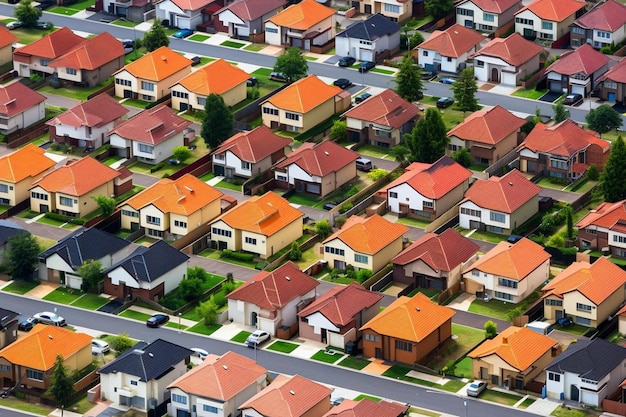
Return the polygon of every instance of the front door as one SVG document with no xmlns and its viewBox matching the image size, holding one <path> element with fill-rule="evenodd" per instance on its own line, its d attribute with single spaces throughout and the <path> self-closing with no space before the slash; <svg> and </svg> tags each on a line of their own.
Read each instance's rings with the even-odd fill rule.
<svg viewBox="0 0 626 417">
<path fill-rule="evenodd" d="M 497 68 L 492 68 L 491 73 L 491 81 L 496 83 L 500 82 L 499 77 L 499 73 Z"/>
<path fill-rule="evenodd" d="M 375 350 L 375 358 L 378 359 L 382 359 L 382 349 L 378 347 L 376 347 Z"/>
<path fill-rule="evenodd" d="M 40 204 L 40 213 L 45 213 L 49 211 L 49 206 L 46 204 Z"/>
<path fill-rule="evenodd" d="M 572 384 L 570 387 L 570 399 L 573 401 L 579 401 L 579 388 Z"/>
<path fill-rule="evenodd" d="M 615 93 L 613 92 L 609 92 L 608 94 L 607 101 L 611 102 L 615 102 Z"/>
<path fill-rule="evenodd" d="M 250 325 L 254 327 L 256 327 L 258 322 L 258 316 L 256 312 L 252 312 L 251 314 L 251 318 Z"/>
</svg>

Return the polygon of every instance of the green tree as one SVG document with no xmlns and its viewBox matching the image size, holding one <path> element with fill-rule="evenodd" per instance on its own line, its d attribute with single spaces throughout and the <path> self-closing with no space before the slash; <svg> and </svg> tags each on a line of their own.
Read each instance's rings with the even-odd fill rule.
<svg viewBox="0 0 626 417">
<path fill-rule="evenodd" d="M 42 15 L 42 10 L 39 9 L 33 6 L 33 2 L 29 0 L 21 0 L 14 10 L 14 14 L 15 18 L 23 23 L 25 27 L 34 27 Z"/>
<path fill-rule="evenodd" d="M 287 77 L 290 82 L 296 81 L 304 77 L 308 71 L 308 64 L 300 49 L 296 47 L 292 47 L 287 49 L 284 53 L 277 58 L 273 70 L 276 72 L 281 72 Z"/>
<path fill-rule="evenodd" d="M 203 320 L 205 325 L 209 325 L 216 324 L 218 315 L 218 306 L 215 300 L 213 294 L 207 301 L 202 303 L 196 308 L 196 312 Z"/>
<path fill-rule="evenodd" d="M 105 195 L 98 195 L 92 197 L 100 209 L 103 216 L 108 217 L 113 213 L 115 209 L 116 203 L 115 199 L 109 196 Z"/>
<path fill-rule="evenodd" d="M 496 323 L 490 320 L 488 320 L 484 325 L 485 334 L 485 338 L 489 339 L 493 339 L 497 334 L 497 327 Z"/>
<path fill-rule="evenodd" d="M 148 51 L 151 52 L 163 46 L 169 46 L 169 39 L 161 22 L 159 19 L 155 19 L 153 24 L 150 30 L 144 34 L 143 40 L 143 44 Z"/>
<path fill-rule="evenodd" d="M 464 112 L 469 111 L 474 111 L 479 108 L 477 100 L 475 96 L 478 88 L 474 75 L 474 70 L 470 67 L 462 71 L 458 80 L 452 84 L 452 88 L 457 107 Z"/>
<path fill-rule="evenodd" d="M 187 146 L 178 146 L 173 148 L 172 153 L 173 151 L 173 157 L 177 160 L 181 162 L 183 162 L 188 159 L 191 156 L 191 152 Z"/>
<path fill-rule="evenodd" d="M 9 269 L 13 278 L 28 281 L 33 280 L 33 274 L 41 249 L 38 242 L 34 236 L 26 232 L 12 236 L 8 239 L 9 247 L 7 255 Z"/>
<path fill-rule="evenodd" d="M 461 148 L 460 150 L 456 151 L 453 152 L 451 156 L 453 160 L 454 160 L 461 165 L 466 168 L 468 168 L 471 166 L 472 162 L 471 154 L 467 148 Z"/>
<path fill-rule="evenodd" d="M 290 249 L 288 257 L 289 257 L 289 260 L 294 261 L 299 261 L 302 257 L 302 253 L 297 242 L 293 242 Z"/>
<path fill-rule="evenodd" d="M 334 141 L 344 141 L 347 137 L 347 124 L 345 120 L 338 120 L 334 121 L 330 131 L 329 138 Z"/>
<path fill-rule="evenodd" d="M 64 360 L 62 355 L 57 355 L 52 373 L 50 376 L 50 384 L 46 393 L 54 398 L 58 406 L 62 408 L 68 406 L 74 392 L 74 382 L 64 365 Z"/>
<path fill-rule="evenodd" d="M 389 154 L 394 157 L 395 161 L 403 164 L 407 162 L 409 157 L 411 154 L 411 150 L 407 147 L 406 142 L 395 146 L 391 148 Z"/>
<path fill-rule="evenodd" d="M 450 13 L 454 10 L 454 5 L 453 0 L 425 0 L 424 5 L 425 11 L 436 20 L 444 17 Z"/>
<path fill-rule="evenodd" d="M 414 33 L 407 38 L 409 43 L 408 47 L 411 49 L 415 48 L 418 45 L 424 42 L 424 38 L 420 32 L 416 31 Z"/>
<path fill-rule="evenodd" d="M 85 292 L 91 289 L 95 288 L 104 280 L 103 266 L 101 262 L 97 260 L 88 259 L 84 261 L 82 265 L 79 267 L 77 272 L 82 279 L 82 287 Z"/>
<path fill-rule="evenodd" d="M 190 278 L 197 278 L 205 282 L 208 280 L 209 276 L 205 269 L 197 265 L 195 266 L 187 269 L 187 277 Z M 231 276 L 232 278 L 232 272 L 231 274 L 230 272 Z M 228 279 L 228 275 L 227 273 L 227 277 Z"/>
<path fill-rule="evenodd" d="M 181 294 L 182 298 L 186 301 L 190 301 L 199 296 L 202 292 L 202 288 L 203 282 L 202 278 L 198 277 L 192 277 L 188 276 L 181 280 L 178 288 Z"/>
<path fill-rule="evenodd" d="M 587 170 L 587 176 L 589 180 L 596 181 L 599 179 L 599 173 L 596 165 L 595 164 L 591 164 Z"/>
<path fill-rule="evenodd" d="M 218 147 L 221 143 L 232 135 L 234 130 L 234 120 L 233 115 L 221 96 L 213 93 L 206 98 L 205 107 L 205 115 L 202 123 L 201 132 L 201 136 L 207 145 L 212 149 Z"/>
<path fill-rule="evenodd" d="M 554 117 L 553 117 L 556 123 L 559 123 L 569 118 L 570 114 L 569 115 L 569 111 L 565 106 L 562 101 L 560 101 L 553 105 L 554 115 Z"/>
<path fill-rule="evenodd" d="M 605 200 L 609 202 L 616 202 L 626 198 L 626 146 L 621 135 L 612 144 L 610 155 L 605 166 L 603 174 L 602 188 Z"/>
<path fill-rule="evenodd" d="M 603 104 L 595 109 L 589 111 L 586 116 L 586 120 L 589 128 L 600 134 L 606 133 L 623 125 L 620 113 L 607 104 Z"/>
<path fill-rule="evenodd" d="M 332 229 L 331 228 L 329 223 L 327 219 L 322 219 L 318 221 L 317 221 L 315 226 L 316 228 L 316 233 L 323 239 L 330 235 Z"/>
<path fill-rule="evenodd" d="M 135 345 L 135 341 L 133 341 L 125 331 L 115 336 L 112 336 L 108 341 L 111 348 L 116 352 L 116 356 L 118 356 L 130 349 Z"/>
<path fill-rule="evenodd" d="M 367 173 L 367 177 L 372 181 L 375 182 L 381 179 L 387 175 L 389 171 L 380 168 L 376 168 Z"/>
<path fill-rule="evenodd" d="M 400 67 L 395 80 L 397 85 L 396 90 L 401 97 L 410 102 L 416 101 L 424 97 L 422 92 L 423 86 L 419 68 L 413 64 L 413 60 L 409 56 L 402 59 Z"/>
<path fill-rule="evenodd" d="M 411 132 L 405 135 L 405 141 L 408 145 L 411 152 L 411 159 L 419 162 L 432 163 L 444 155 L 448 144 L 449 139 L 446 135 L 447 131 L 439 110 L 434 108 L 428 108 L 425 115 L 419 120 Z"/>
<path fill-rule="evenodd" d="M 364 282 L 372 276 L 372 271 L 368 269 L 359 269 L 356 273 L 356 278 L 359 283 L 363 283 Z"/>
</svg>

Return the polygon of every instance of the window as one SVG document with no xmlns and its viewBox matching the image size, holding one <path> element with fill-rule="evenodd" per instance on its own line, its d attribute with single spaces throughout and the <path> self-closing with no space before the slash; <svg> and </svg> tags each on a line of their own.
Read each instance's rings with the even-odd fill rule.
<svg viewBox="0 0 626 417">
<path fill-rule="evenodd" d="M 412 352 L 412 348 L 413 344 L 410 342 L 408 342 L 400 340 L 395 340 L 395 348 L 399 350 L 402 350 L 408 352 Z"/>
<path fill-rule="evenodd" d="M 278 116 L 279 113 L 278 109 L 269 108 L 267 107 L 263 107 L 263 113 L 266 114 L 277 116 Z"/>
<path fill-rule="evenodd" d="M 422 206 L 423 209 L 430 208 L 431 210 L 434 206 L 434 202 L 432 201 L 423 201 Z"/>
<path fill-rule="evenodd" d="M 131 86 L 132 84 L 130 80 L 119 79 L 115 79 L 115 83 L 119 85 L 126 86 Z"/>
<path fill-rule="evenodd" d="M 480 68 L 484 67 L 484 61 L 480 60 L 476 60 L 475 63 L 476 67 L 480 67 Z"/>
<path fill-rule="evenodd" d="M 576 303 L 576 309 L 579 311 L 590 311 L 592 310 L 592 306 L 580 303 Z"/>
<path fill-rule="evenodd" d="M 143 90 L 150 91 L 154 91 L 155 86 L 154 83 L 146 82 L 147 81 L 142 81 L 141 84 L 141 89 Z"/>
<path fill-rule="evenodd" d="M 452 62 L 452 57 L 446 57 L 447 62 Z"/>
<path fill-rule="evenodd" d="M 481 217 L 481 214 L 480 210 L 476 210 L 470 209 L 463 207 L 461 207 L 461 214 L 467 215 L 475 217 Z"/>
<path fill-rule="evenodd" d="M 297 126 L 287 125 L 286 126 L 286 131 L 297 132 L 299 131 L 299 128 Z"/>
<path fill-rule="evenodd" d="M 70 75 L 75 75 L 77 74 L 77 70 L 73 68 L 66 68 L 66 73 Z"/>
<path fill-rule="evenodd" d="M 428 51 L 424 50 L 422 53 L 424 57 L 425 55 L 427 58 L 428 54 Z"/>
<path fill-rule="evenodd" d="M 286 111 L 285 116 L 286 118 L 290 120 L 299 121 L 300 119 L 300 115 L 295 113 L 287 112 Z"/>
<path fill-rule="evenodd" d="M 384 11 L 387 12 L 398 14 L 400 14 L 401 10 L 400 6 L 398 5 L 396 5 L 385 3 L 384 7 Z"/>
<path fill-rule="evenodd" d="M 134 386 L 137 386 L 138 385 L 138 381 L 136 380 L 131 380 L 130 384 Z"/>
<path fill-rule="evenodd" d="M 203 411 L 217 414 L 218 412 L 218 408 L 216 407 L 204 404 L 203 405 Z"/>
<path fill-rule="evenodd" d="M 157 225 L 157 226 L 160 225 L 160 218 L 148 215 L 147 217 L 146 215 L 146 221 L 148 224 Z"/>
<path fill-rule="evenodd" d="M 505 223 L 506 219 L 506 218 L 505 214 L 491 211 L 490 214 L 490 220 L 493 221 L 500 223 Z"/>
<path fill-rule="evenodd" d="M 164 234 L 164 232 L 163 231 L 150 229 L 148 227 L 147 232 L 148 230 L 148 235 L 151 236 L 159 238 L 163 238 Z"/>
<path fill-rule="evenodd" d="M 40 65 L 45 67 L 49 65 L 50 60 L 44 59 L 40 59 Z"/>
<path fill-rule="evenodd" d="M 489 25 L 479 24 L 478 27 L 479 30 L 486 31 L 493 31 L 493 26 Z"/>
<path fill-rule="evenodd" d="M 475 269 L 473 270 L 472 271 L 472 276 L 475 277 L 479 277 L 480 275 L 480 271 Z"/>
<path fill-rule="evenodd" d="M 277 180 L 286 182 L 288 180 L 287 176 L 283 174 L 278 173 L 277 172 L 276 177 Z"/>
<path fill-rule="evenodd" d="M 142 94 L 141 96 L 144 101 L 152 101 L 153 99 L 153 97 L 149 95 L 145 94 Z"/>
<path fill-rule="evenodd" d="M 626 236 L 614 235 L 613 236 L 613 241 L 616 242 L 622 243 L 626 243 Z"/>
<path fill-rule="evenodd" d="M 456 10 L 457 14 L 467 16 L 473 16 L 473 10 L 465 9 L 461 8 L 457 8 Z"/>
<path fill-rule="evenodd" d="M 345 251 L 342 249 L 335 248 L 327 246 L 325 248 L 325 252 L 327 253 L 343 256 L 345 255 Z"/>
<path fill-rule="evenodd" d="M 528 25 L 533 25 L 533 21 L 530 19 L 519 18 L 515 18 L 515 22 L 518 23 Z"/>
<path fill-rule="evenodd" d="M 255 245 L 257 244 L 257 240 L 256 238 L 246 237 L 245 238 L 245 243 L 248 244 Z"/>
<path fill-rule="evenodd" d="M 597 31 L 596 33 L 597 37 L 602 38 L 609 39 L 611 35 L 609 32 L 601 31 Z"/>
<path fill-rule="evenodd" d="M 368 260 L 368 256 L 365 255 L 355 254 L 354 259 L 354 261 L 360 263 L 367 264 Z"/>
<path fill-rule="evenodd" d="M 232 232 L 229 230 L 225 230 L 217 228 L 213 227 L 215 228 L 212 228 L 212 233 L 216 235 L 228 237 L 230 237 L 232 236 Z"/>
<path fill-rule="evenodd" d="M 483 13 L 483 20 L 487 22 L 495 22 L 495 16 L 493 14 L 487 13 Z"/>
<path fill-rule="evenodd" d="M 70 207 L 74 206 L 73 205 L 73 199 L 71 198 L 61 196 L 59 204 L 62 205 Z"/>
<path fill-rule="evenodd" d="M 134 211 L 126 210 L 122 210 L 121 213 L 123 216 L 134 217 L 139 217 L 139 213 Z"/>
<path fill-rule="evenodd" d="M 585 232 L 589 234 L 596 235 L 597 233 L 597 229 L 587 228 L 585 228 Z"/>
<path fill-rule="evenodd" d="M 552 22 L 542 21 L 542 26 L 541 26 L 543 30 L 552 30 L 553 28 L 553 24 Z"/>
<path fill-rule="evenodd" d="M 7 372 L 5 373 L 11 372 L 11 366 L 9 365 L 4 364 L 0 364 L 0 372 Z"/>
<path fill-rule="evenodd" d="M 551 167 L 564 170 L 567 169 L 567 163 L 566 161 L 551 159 L 550 162 Z"/>
<path fill-rule="evenodd" d="M 398 196 L 398 193 L 396 192 L 389 192 L 389 198 L 396 198 L 397 200 Z"/>
<path fill-rule="evenodd" d="M 561 300 L 545 299 L 545 305 L 548 306 L 552 306 L 559 307 L 563 305 L 563 301 Z"/>
<path fill-rule="evenodd" d="M 561 375 L 556 373 L 550 372 L 548 372 L 548 379 L 551 381 L 560 382 L 560 379 Z"/>
<path fill-rule="evenodd" d="M 377 129 L 374 129 L 374 134 L 379 137 L 390 138 L 391 138 L 391 132 L 389 131 Z"/>
<path fill-rule="evenodd" d="M 513 300 L 513 295 L 501 292 L 496 291 L 495 290 L 494 295 L 495 298 L 504 300 L 511 301 Z"/>
<path fill-rule="evenodd" d="M 573 26 L 571 29 L 571 32 L 574 34 L 584 35 L 585 34 L 585 30 L 582 28 L 577 26 Z"/>
<path fill-rule="evenodd" d="M 603 84 L 605 88 L 610 89 L 617 89 L 617 83 L 615 82 L 610 81 L 606 80 Z"/>
<path fill-rule="evenodd" d="M 365 340 L 378 343 L 380 341 L 380 337 L 378 335 L 366 334 L 368 333 L 364 334 L 364 338 Z"/>
<path fill-rule="evenodd" d="M 174 222 L 174 226 L 176 227 L 187 228 L 187 222 L 182 221 L 178 220 L 175 220 Z"/>
<path fill-rule="evenodd" d="M 179 394 L 173 393 L 171 397 L 173 402 L 174 402 L 182 404 L 187 404 L 187 397 Z"/>
<path fill-rule="evenodd" d="M 538 38 L 550 40 L 553 39 L 553 35 L 549 33 L 538 32 Z"/>
<path fill-rule="evenodd" d="M 0 192 L 3 193 L 8 193 L 9 189 L 8 185 L 4 184 L 0 184 Z"/>
<path fill-rule="evenodd" d="M 43 200 L 47 201 L 48 199 L 48 195 L 46 194 L 35 192 L 31 192 L 31 198 Z"/>
<path fill-rule="evenodd" d="M 245 170 L 249 170 L 251 169 L 251 165 L 250 163 L 245 161 L 241 161 L 241 169 Z"/>
<path fill-rule="evenodd" d="M 143 153 L 153 154 L 154 148 L 153 146 L 145 144 L 140 143 L 139 146 L 139 151 Z"/>
<path fill-rule="evenodd" d="M 172 96 L 175 97 L 184 99 L 188 99 L 188 93 L 184 92 L 176 91 L 172 91 Z"/>
<path fill-rule="evenodd" d="M 267 27 L 265 28 L 266 32 L 271 33 L 278 33 L 278 29 L 277 28 Z"/>
<path fill-rule="evenodd" d="M 43 372 L 37 370 L 31 369 L 27 369 L 26 375 L 27 377 L 28 378 L 32 380 L 43 381 L 44 379 L 44 377 Z"/>
<path fill-rule="evenodd" d="M 197 104 L 201 106 L 205 106 L 206 104 L 206 97 L 197 97 Z"/>
<path fill-rule="evenodd" d="M 508 279 L 499 277 L 498 280 L 498 285 L 510 288 L 518 288 L 518 282 L 513 280 Z"/>
</svg>

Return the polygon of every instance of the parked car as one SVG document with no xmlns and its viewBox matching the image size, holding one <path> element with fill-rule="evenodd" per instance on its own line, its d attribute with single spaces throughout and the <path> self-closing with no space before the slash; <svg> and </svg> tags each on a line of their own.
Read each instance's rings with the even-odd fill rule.
<svg viewBox="0 0 626 417">
<path fill-rule="evenodd" d="M 258 79 L 255 77 L 251 77 L 247 79 L 246 84 L 247 87 L 253 87 L 257 85 L 258 85 Z"/>
<path fill-rule="evenodd" d="M 324 203 L 323 208 L 325 210 L 331 210 L 337 206 L 338 204 L 337 202 L 331 201 L 330 202 Z"/>
<path fill-rule="evenodd" d="M 37 9 L 44 10 L 54 5 L 57 5 L 57 2 L 54 0 L 42 0 L 35 6 Z"/>
<path fill-rule="evenodd" d="M 454 100 L 452 98 L 446 97 L 442 97 L 438 99 L 436 103 L 437 108 L 441 108 L 442 109 L 446 108 L 450 106 L 454 103 Z"/>
<path fill-rule="evenodd" d="M 164 314 L 158 313 L 159 314 L 155 314 L 146 320 L 146 325 L 149 327 L 153 327 L 155 328 L 165 324 L 169 321 L 169 316 Z"/>
<path fill-rule="evenodd" d="M 171 36 L 182 39 L 192 35 L 194 33 L 193 30 L 189 29 L 180 29 Z"/>
<path fill-rule="evenodd" d="M 101 339 L 92 339 L 92 355 L 107 354 L 110 350 L 109 344 L 105 341 Z"/>
<path fill-rule="evenodd" d="M 372 96 L 371 94 L 366 92 L 367 93 L 363 93 L 355 98 L 355 103 L 358 104 L 364 101 L 368 98 Z"/>
<path fill-rule="evenodd" d="M 280 82 L 284 82 L 284 83 L 288 82 L 288 77 L 284 74 L 280 72 L 271 72 L 269 78 L 271 80 Z"/>
<path fill-rule="evenodd" d="M 357 169 L 363 171 L 368 172 L 372 170 L 373 166 L 371 160 L 364 158 L 357 158 L 355 162 L 356 166 Z"/>
<path fill-rule="evenodd" d="M 121 41 L 124 49 L 125 54 L 127 54 L 133 51 L 135 47 L 135 41 L 131 39 L 124 39 Z"/>
<path fill-rule="evenodd" d="M 572 94 L 568 94 L 565 98 L 563 102 L 564 104 L 569 105 L 573 105 L 578 103 L 583 100 L 583 96 L 580 94 L 574 93 Z"/>
<path fill-rule="evenodd" d="M 558 319 L 557 318 L 556 323 L 559 325 L 563 327 L 570 327 L 574 325 L 574 324 L 573 320 L 569 317 L 562 317 Z"/>
<path fill-rule="evenodd" d="M 256 330 L 251 334 L 250 334 L 246 340 L 246 345 L 249 347 L 257 347 L 269 340 L 270 340 L 270 336 L 268 332 L 266 331 L 260 330 Z"/>
<path fill-rule="evenodd" d="M 191 349 L 194 353 L 193 355 L 198 357 L 203 360 L 209 355 L 209 352 L 203 349 L 199 348 L 191 348 L 190 351 Z"/>
<path fill-rule="evenodd" d="M 370 61 L 362 61 L 358 70 L 359 70 L 359 72 L 363 73 L 367 72 L 375 67 L 375 63 Z"/>
<path fill-rule="evenodd" d="M 466 394 L 471 397 L 477 397 L 487 388 L 487 384 L 485 382 L 479 381 L 474 381 L 469 385 L 467 389 Z"/>
<path fill-rule="evenodd" d="M 513 244 L 518 242 L 519 241 L 524 237 L 520 235 L 518 235 L 513 234 L 508 236 L 507 241 L 509 243 L 513 243 Z"/>
<path fill-rule="evenodd" d="M 19 322 L 18 326 L 18 330 L 26 332 L 29 332 L 34 326 L 35 322 L 33 318 L 27 318 Z"/>
<path fill-rule="evenodd" d="M 6 24 L 6 28 L 10 30 L 13 30 L 23 26 L 23 23 L 20 21 L 13 21 Z"/>
<path fill-rule="evenodd" d="M 190 58 L 190 59 L 192 63 L 192 67 L 193 66 L 197 65 L 201 63 L 201 60 L 199 56 L 194 56 Z"/>
<path fill-rule="evenodd" d="M 444 77 L 439 79 L 439 82 L 445 84 L 452 84 L 456 81 L 453 79 L 448 77 Z"/>
<path fill-rule="evenodd" d="M 338 62 L 338 65 L 342 67 L 348 67 L 353 65 L 356 61 L 357 60 L 353 57 L 347 56 L 340 58 Z"/>
<path fill-rule="evenodd" d="M 343 89 L 347 88 L 352 85 L 352 82 L 349 80 L 345 78 L 341 78 L 336 80 L 335 80 L 333 84 Z"/>
<path fill-rule="evenodd" d="M 53 28 L 55 26 L 50 22 L 42 22 L 38 21 L 35 25 L 35 28 L 42 30 L 49 30 Z"/>
<path fill-rule="evenodd" d="M 35 323 L 40 323 L 49 325 L 60 326 L 65 326 L 66 322 L 64 318 L 52 312 L 40 312 L 33 315 L 33 319 Z"/>
</svg>

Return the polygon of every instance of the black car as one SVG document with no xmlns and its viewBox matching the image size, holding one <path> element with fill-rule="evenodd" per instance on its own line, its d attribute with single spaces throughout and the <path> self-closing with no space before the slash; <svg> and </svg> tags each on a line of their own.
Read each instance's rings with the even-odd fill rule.
<svg viewBox="0 0 626 417">
<path fill-rule="evenodd" d="M 564 104 L 569 105 L 573 105 L 583 100 L 583 96 L 580 94 L 575 93 L 571 94 L 568 94 L 565 98 L 563 102 Z"/>
<path fill-rule="evenodd" d="M 285 83 L 288 82 L 288 78 L 285 74 L 278 72 L 271 72 L 269 76 L 270 81 L 271 80 Z"/>
<path fill-rule="evenodd" d="M 367 93 L 363 93 L 355 98 L 355 103 L 358 104 L 364 101 L 368 98 L 371 97 L 371 94 L 366 92 Z"/>
<path fill-rule="evenodd" d="M 450 106 L 454 103 L 454 100 L 452 98 L 446 97 L 442 97 L 438 99 L 436 103 L 437 108 L 438 108 L 444 109 Z"/>
<path fill-rule="evenodd" d="M 154 315 L 147 319 L 146 324 L 149 327 L 155 327 L 155 328 L 165 324 L 169 321 L 169 316 L 164 314 L 158 314 Z"/>
<path fill-rule="evenodd" d="M 352 85 L 352 82 L 350 80 L 343 78 L 342 78 L 335 80 L 333 84 L 343 89 L 347 88 Z"/>
<path fill-rule="evenodd" d="M 328 202 L 323 205 L 323 209 L 326 210 L 330 210 L 334 208 L 339 204 L 335 202 L 330 201 L 332 202 Z"/>
<path fill-rule="evenodd" d="M 26 332 L 29 332 L 34 326 L 34 320 L 31 318 L 27 318 L 27 319 L 20 321 L 18 325 L 18 330 Z"/>
<path fill-rule="evenodd" d="M 246 84 L 247 87 L 253 87 L 257 85 L 258 85 L 258 79 L 255 77 L 251 77 L 247 79 Z"/>
<path fill-rule="evenodd" d="M 36 28 L 38 29 L 45 30 L 49 30 L 53 28 L 55 26 L 50 22 L 42 22 L 38 21 L 35 25 Z"/>
<path fill-rule="evenodd" d="M 201 63 L 201 61 L 200 57 L 196 56 L 194 56 L 191 58 L 190 59 L 192 63 L 192 67 L 193 66 L 197 65 Z"/>
<path fill-rule="evenodd" d="M 375 63 L 370 61 L 363 61 L 360 66 L 358 70 L 362 73 L 368 72 L 370 70 L 375 67 Z"/>
<path fill-rule="evenodd" d="M 342 67 L 348 67 L 353 65 L 356 61 L 356 59 L 352 57 L 348 56 L 346 56 L 341 58 L 340 58 L 338 62 L 338 65 Z"/>
</svg>

